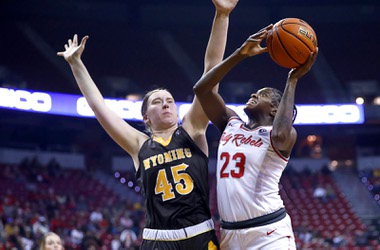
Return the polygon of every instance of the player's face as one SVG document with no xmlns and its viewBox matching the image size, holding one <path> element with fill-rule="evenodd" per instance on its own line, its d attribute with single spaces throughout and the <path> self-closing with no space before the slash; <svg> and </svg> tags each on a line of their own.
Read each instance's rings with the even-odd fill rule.
<svg viewBox="0 0 380 250">
<path fill-rule="evenodd" d="M 257 91 L 258 92 L 252 94 L 250 98 L 247 102 L 245 107 L 244 110 L 246 114 L 250 119 L 254 119 L 264 115 L 265 116 L 271 113 L 276 106 L 274 101 L 274 92 L 272 88 L 264 88 Z"/>
<path fill-rule="evenodd" d="M 61 240 L 59 236 L 55 234 L 48 235 L 45 241 L 45 244 L 44 249 L 47 250 L 61 250 L 63 249 Z"/>
<path fill-rule="evenodd" d="M 167 126 L 171 126 L 178 123 L 177 107 L 174 100 L 172 96 L 168 91 L 164 90 L 159 90 L 150 96 L 148 100 L 148 105 L 146 114 L 144 118 L 147 123 L 153 128 L 159 129 L 163 129 L 167 127 Z"/>
<path fill-rule="evenodd" d="M 271 107 L 273 106 L 272 102 L 273 96 L 273 91 L 269 88 L 264 88 L 262 89 L 261 89 L 255 93 L 252 94 L 250 98 L 246 104 L 246 109 L 263 108 L 269 105 Z"/>
</svg>

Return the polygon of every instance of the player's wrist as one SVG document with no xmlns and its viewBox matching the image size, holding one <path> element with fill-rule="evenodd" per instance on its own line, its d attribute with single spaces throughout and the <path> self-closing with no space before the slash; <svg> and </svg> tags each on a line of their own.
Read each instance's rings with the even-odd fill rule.
<svg viewBox="0 0 380 250">
<path fill-rule="evenodd" d="M 216 10 L 216 15 L 215 13 L 216 18 L 229 18 L 230 12 L 231 11 L 226 11 Z"/>
</svg>

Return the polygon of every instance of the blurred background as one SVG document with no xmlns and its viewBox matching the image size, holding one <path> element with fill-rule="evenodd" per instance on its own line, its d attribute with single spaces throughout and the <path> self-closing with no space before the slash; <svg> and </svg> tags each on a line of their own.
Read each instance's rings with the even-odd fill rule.
<svg viewBox="0 0 380 250">
<path fill-rule="evenodd" d="M 291 215 L 299 249 L 379 249 L 380 229 L 380 74 L 379 49 L 380 2 L 375 0 L 285 1 L 274 0 L 260 1 L 241 0 L 231 15 L 226 55 L 230 54 L 252 34 L 269 24 L 287 17 L 297 17 L 309 22 L 318 36 L 319 54 L 312 71 L 300 81 L 297 87 L 296 104 L 331 104 L 356 103 L 364 105 L 365 124 L 327 125 L 295 125 L 299 135 L 287 171 L 281 180 L 281 194 Z M 190 102 L 193 97 L 192 87 L 202 74 L 204 56 L 215 8 L 210 0 L 155 1 L 87 0 L 23 1 L 1 0 L 0 5 L 0 87 L 4 88 L 80 95 L 68 64 L 56 54 L 74 34 L 90 36 L 82 58 L 96 83 L 105 97 L 129 99 L 133 96 L 139 98 L 156 86 L 168 88 L 178 102 Z M 127 240 L 131 250 L 139 245 L 144 218 L 144 211 L 131 160 L 105 133 L 95 119 L 42 114 L 0 108 L 0 249 L 30 249 L 41 236 L 39 227 L 58 232 L 65 241 L 66 249 L 87 249 L 89 245 L 96 244 L 99 249 L 126 249 Z M 251 93 L 265 86 L 270 86 L 283 90 L 288 70 L 277 66 L 266 53 L 241 63 L 222 82 L 220 91 L 227 102 L 244 104 Z M 211 126 L 207 131 L 210 147 L 210 184 L 214 185 L 215 158 L 219 132 Z M 218 220 L 215 192 L 213 188 L 210 202 L 216 224 Z M 144 129 L 140 122 L 130 122 L 135 128 Z"/>
</svg>

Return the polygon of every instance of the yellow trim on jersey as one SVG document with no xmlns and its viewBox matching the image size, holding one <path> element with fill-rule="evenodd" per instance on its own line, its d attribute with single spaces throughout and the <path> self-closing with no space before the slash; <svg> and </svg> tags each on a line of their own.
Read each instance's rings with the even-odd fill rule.
<svg viewBox="0 0 380 250">
<path fill-rule="evenodd" d="M 208 246 L 208 250 L 218 250 L 218 248 L 214 243 L 213 241 L 209 241 Z"/>
<path fill-rule="evenodd" d="M 170 142 L 172 138 L 172 136 L 169 137 L 166 141 L 161 137 L 157 137 L 153 136 L 153 140 L 163 145 L 163 146 L 167 146 Z"/>
</svg>

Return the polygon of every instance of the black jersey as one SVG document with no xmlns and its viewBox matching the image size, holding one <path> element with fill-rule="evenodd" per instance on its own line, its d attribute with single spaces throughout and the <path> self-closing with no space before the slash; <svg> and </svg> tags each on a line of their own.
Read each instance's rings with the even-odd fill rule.
<svg viewBox="0 0 380 250">
<path fill-rule="evenodd" d="M 146 221 L 146 227 L 154 229 L 177 229 L 182 228 L 200 223 L 210 218 L 209 201 L 208 166 L 208 158 L 195 143 L 180 125 L 173 134 L 166 146 L 149 138 L 143 145 L 139 152 L 139 168 L 136 175 L 142 185 L 142 189 L 145 200 L 147 212 Z"/>
</svg>

